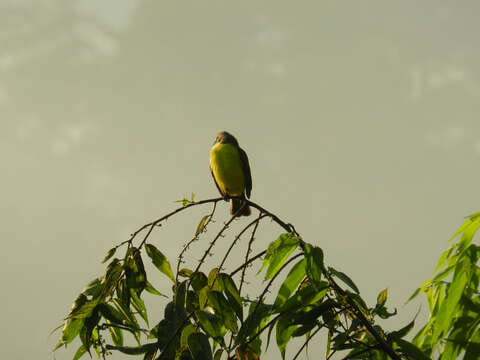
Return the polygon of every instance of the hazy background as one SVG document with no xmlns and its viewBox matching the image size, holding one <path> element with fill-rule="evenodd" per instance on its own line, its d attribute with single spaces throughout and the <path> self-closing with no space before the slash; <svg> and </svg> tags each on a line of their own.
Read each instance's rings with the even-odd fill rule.
<svg viewBox="0 0 480 360">
<path fill-rule="evenodd" d="M 76 295 L 88 281 L 104 272 L 100 261 L 106 251 L 141 225 L 178 206 L 172 202 L 193 191 L 198 199 L 218 196 L 208 169 L 208 151 L 218 130 L 231 130 L 250 157 L 253 176 L 252 199 L 294 224 L 305 240 L 324 248 L 327 263 L 353 276 L 365 299 L 374 303 L 377 293 L 388 285 L 390 294 L 388 304 L 398 308 L 400 315 L 384 325 L 387 329 L 402 326 L 412 318 L 422 301 L 402 306 L 413 290 L 431 274 L 447 240 L 468 213 L 477 211 L 480 168 L 480 93 L 479 2 L 432 1 L 302 1 L 236 2 L 216 1 L 130 1 L 0 0 L 0 110 L 1 218 L 2 330 L 0 341 L 3 359 L 49 359 L 59 333 L 47 339 L 48 333 L 61 322 Z M 182 243 L 190 238 L 201 215 L 208 211 L 208 207 L 168 223 L 168 238 L 158 230 L 155 244 L 173 260 Z M 278 235 L 278 229 L 260 234 L 257 245 L 259 249 Z M 56 359 L 70 359 L 78 343 L 55 354 Z M 278 351 L 273 345 L 265 359 L 278 359 Z M 168 282 L 154 283 L 167 293 Z M 223 202 L 219 211 L 219 216 L 228 210 Z"/>
</svg>

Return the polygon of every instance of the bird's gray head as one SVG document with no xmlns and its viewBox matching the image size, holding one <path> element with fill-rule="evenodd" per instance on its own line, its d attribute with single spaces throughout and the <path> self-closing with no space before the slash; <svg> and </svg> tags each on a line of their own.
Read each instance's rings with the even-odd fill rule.
<svg viewBox="0 0 480 360">
<path fill-rule="evenodd" d="M 229 143 L 238 146 L 238 142 L 234 136 L 229 133 L 225 131 L 221 131 L 216 136 L 214 144 L 219 143 L 225 144 Z"/>
</svg>

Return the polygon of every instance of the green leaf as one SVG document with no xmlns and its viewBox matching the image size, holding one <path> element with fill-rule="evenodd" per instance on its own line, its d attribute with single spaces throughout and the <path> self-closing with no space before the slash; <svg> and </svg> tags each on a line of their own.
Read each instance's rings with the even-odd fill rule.
<svg viewBox="0 0 480 360">
<path fill-rule="evenodd" d="M 234 312 L 229 303 L 222 293 L 217 291 L 211 291 L 207 294 L 209 302 L 215 311 L 215 313 L 222 321 L 225 327 L 235 333 L 238 331 L 238 327 L 236 317 Z"/>
<path fill-rule="evenodd" d="M 224 273 L 220 273 L 219 278 L 220 283 L 223 290 L 228 299 L 230 305 L 235 312 L 238 318 L 242 321 L 243 319 L 243 303 L 238 290 L 233 280 L 229 275 Z"/>
<path fill-rule="evenodd" d="M 108 329 L 110 333 L 114 345 L 119 346 L 123 346 L 123 334 L 121 329 L 113 326 L 109 326 Z M 109 322 L 107 321 L 107 323 L 111 323 Z"/>
<path fill-rule="evenodd" d="M 107 261 L 115 254 L 117 247 L 113 247 L 115 248 L 110 249 L 107 253 L 103 259 L 101 263 L 105 263 Z"/>
<path fill-rule="evenodd" d="M 150 244 L 145 244 L 147 255 L 151 258 L 153 263 L 157 268 L 160 271 L 164 274 L 175 284 L 175 280 L 170 264 L 166 258 L 161 251 L 157 249 L 154 245 Z"/>
<path fill-rule="evenodd" d="M 219 275 L 219 270 L 218 268 L 214 268 L 209 272 L 208 279 L 208 285 L 209 289 L 216 291 L 222 291 L 222 285 L 217 279 Z"/>
<path fill-rule="evenodd" d="M 147 279 L 146 274 L 144 267 L 142 258 L 140 252 L 137 248 L 132 247 L 127 251 L 127 255 L 125 259 L 124 266 L 126 278 L 126 284 L 129 289 L 134 289 L 139 295 L 145 288 Z"/>
<path fill-rule="evenodd" d="M 77 350 L 74 355 L 73 360 L 77 360 L 81 358 L 86 352 L 87 351 L 84 345 L 81 345 Z"/>
<path fill-rule="evenodd" d="M 211 348 L 209 343 L 208 338 L 205 334 L 201 333 L 192 333 L 188 338 L 188 346 L 194 360 L 213 360 Z"/>
<path fill-rule="evenodd" d="M 386 302 L 388 295 L 388 288 L 386 288 L 380 292 L 377 297 L 377 307 L 379 307 L 383 306 Z"/>
<path fill-rule="evenodd" d="M 323 252 L 321 248 L 308 244 L 304 244 L 305 256 L 307 260 L 306 269 L 307 276 L 314 287 L 322 288 L 324 286 L 321 280 L 324 267 L 323 258 Z"/>
<path fill-rule="evenodd" d="M 180 347 L 183 348 L 188 346 L 188 345 L 187 341 L 189 336 L 196 331 L 196 330 L 194 326 L 195 325 L 189 324 L 183 328 L 180 339 Z"/>
<path fill-rule="evenodd" d="M 182 268 L 178 273 L 179 276 L 184 277 L 190 277 L 193 273 L 194 272 L 190 269 L 186 268 Z"/>
<path fill-rule="evenodd" d="M 114 346 L 107 344 L 106 347 L 107 350 L 116 350 L 129 355 L 137 355 L 144 354 L 153 350 L 157 349 L 157 343 L 148 343 L 143 345 L 134 347 L 128 346 Z"/>
<path fill-rule="evenodd" d="M 306 275 L 306 266 L 307 260 L 304 258 L 293 266 L 280 288 L 274 303 L 274 308 L 278 308 L 284 304 Z"/>
<path fill-rule="evenodd" d="M 137 311 L 143 319 L 147 325 L 148 326 L 149 325 L 148 320 L 147 311 L 144 303 L 141 299 L 133 289 L 130 289 L 131 295 L 130 299 L 132 305 Z"/>
<path fill-rule="evenodd" d="M 226 331 L 225 327 L 223 327 L 222 323 L 218 317 L 208 312 L 204 311 L 197 311 L 196 314 L 198 320 L 202 328 L 207 334 L 218 342 L 223 343 L 223 336 L 225 335 Z"/>
<path fill-rule="evenodd" d="M 214 359 L 215 360 L 221 360 L 221 357 L 223 353 L 223 349 L 219 349 L 215 352 Z"/>
<path fill-rule="evenodd" d="M 202 272 L 197 272 L 190 276 L 191 280 L 191 285 L 193 289 L 197 292 L 199 291 L 208 285 L 208 280 L 206 275 Z"/>
<path fill-rule="evenodd" d="M 207 222 L 207 220 L 212 216 L 210 215 L 207 215 L 203 216 L 200 222 L 197 227 L 195 234 L 195 236 L 197 236 L 204 231 L 205 227 L 205 225 Z"/>
<path fill-rule="evenodd" d="M 287 312 L 302 309 L 308 305 L 315 303 L 319 301 L 324 297 L 327 292 L 329 288 L 329 284 L 326 282 L 322 282 L 322 289 L 319 283 L 317 288 L 310 286 L 306 286 L 302 288 L 298 291 L 286 301 L 283 305 L 278 308 L 275 308 L 274 312 Z"/>
<path fill-rule="evenodd" d="M 249 314 L 246 319 L 243 323 L 241 327 L 235 340 L 235 345 L 243 344 L 248 337 L 255 335 L 256 330 L 268 321 L 272 309 L 272 305 L 263 304 L 263 303 L 252 302 L 249 309 Z M 260 349 L 254 348 L 254 342 L 250 343 L 256 354 L 260 353 Z M 260 340 L 259 338 L 256 339 Z"/>
<path fill-rule="evenodd" d="M 119 312 L 120 313 L 121 313 L 124 320 L 125 324 L 131 328 L 132 328 L 132 333 L 137 341 L 139 344 L 140 342 L 140 333 L 139 329 L 140 329 L 139 325 L 135 317 L 132 313 L 129 307 L 125 306 L 117 299 L 113 299 L 112 301 Z"/>
<path fill-rule="evenodd" d="M 329 270 L 331 274 L 332 275 L 339 279 L 352 289 L 352 290 L 358 294 L 360 293 L 359 289 L 358 288 L 355 284 L 345 273 L 338 271 L 331 267 L 329 267 Z"/>
<path fill-rule="evenodd" d="M 403 351 L 411 356 L 412 356 L 413 359 L 418 360 L 431 360 L 429 359 L 431 358 L 424 354 L 421 350 L 411 343 L 402 339 L 399 339 L 394 342 L 403 350 L 401 351 Z"/>
<path fill-rule="evenodd" d="M 102 291 L 101 290 L 100 301 L 112 295 L 117 283 L 121 277 L 123 270 L 123 268 L 118 258 L 114 258 L 107 267 L 104 275 L 101 281 Z"/>
<path fill-rule="evenodd" d="M 395 340 L 400 339 L 406 336 L 413 328 L 415 323 L 415 319 L 408 324 L 402 328 L 396 331 L 393 331 L 388 334 L 388 338 L 391 340 Z"/>
<path fill-rule="evenodd" d="M 268 267 L 265 276 L 265 280 L 271 279 L 278 271 L 284 263 L 290 254 L 296 249 L 300 242 L 300 239 L 288 233 L 286 233 L 279 236 L 275 241 L 271 242 L 268 248 L 261 268 L 259 271 L 260 273 L 268 264 Z"/>
<path fill-rule="evenodd" d="M 167 298 L 167 296 L 161 293 L 156 289 L 153 286 L 148 280 L 146 283 L 145 290 L 150 293 L 155 295 L 162 296 Z"/>
<path fill-rule="evenodd" d="M 448 331 L 453 320 L 453 316 L 459 305 L 459 301 L 466 286 L 468 281 L 468 274 L 464 267 L 465 261 L 463 261 L 457 265 L 454 277 L 448 288 L 447 296 L 445 298 L 437 314 L 436 313 L 437 320 L 436 322 L 432 340 L 434 344 L 441 334 L 446 334 Z"/>
<path fill-rule="evenodd" d="M 97 309 L 104 318 L 115 324 L 123 325 L 123 315 L 117 309 L 110 305 L 105 303 L 101 303 L 103 304 L 98 305 Z"/>
<path fill-rule="evenodd" d="M 62 345 L 70 343 L 79 333 L 84 324 L 84 319 L 69 319 L 65 321 L 65 324 L 63 328 L 61 337 L 59 343 L 54 350 L 55 350 Z"/>
<path fill-rule="evenodd" d="M 292 325 L 291 318 L 289 314 L 284 314 L 286 315 L 281 315 L 277 323 L 276 330 L 276 339 L 277 345 L 280 351 L 282 359 L 285 359 L 285 355 L 286 347 L 289 341 L 297 327 L 296 325 Z"/>
</svg>

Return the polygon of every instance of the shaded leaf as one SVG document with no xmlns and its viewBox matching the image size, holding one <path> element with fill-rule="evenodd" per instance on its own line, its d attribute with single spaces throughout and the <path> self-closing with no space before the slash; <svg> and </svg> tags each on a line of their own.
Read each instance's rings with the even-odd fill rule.
<svg viewBox="0 0 480 360">
<path fill-rule="evenodd" d="M 155 343 L 148 343 L 143 345 L 134 347 L 128 346 L 113 346 L 108 344 L 106 345 L 106 349 L 111 350 L 116 350 L 129 355 L 137 355 L 144 354 L 153 350 L 157 349 L 157 344 Z"/>
<path fill-rule="evenodd" d="M 238 327 L 236 317 L 234 312 L 232 308 L 227 300 L 221 292 L 215 291 L 211 291 L 207 294 L 209 302 L 215 311 L 215 313 L 222 321 L 225 327 L 235 333 L 238 331 Z"/>
<path fill-rule="evenodd" d="M 243 303 L 238 290 L 233 280 L 229 275 L 225 273 L 221 273 L 219 276 L 219 280 L 222 288 L 229 301 L 229 304 L 233 309 L 239 319 L 243 321 Z"/>
<path fill-rule="evenodd" d="M 101 263 L 104 263 L 110 259 L 115 253 L 117 248 L 115 247 L 111 249 L 106 253 L 106 254 Z"/>
<path fill-rule="evenodd" d="M 355 293 L 359 294 L 360 292 L 358 288 L 352 280 L 344 273 L 340 271 L 338 271 L 331 267 L 329 267 L 329 270 L 331 274 L 342 281 L 352 289 Z"/>
<path fill-rule="evenodd" d="M 318 287 L 320 289 L 325 285 L 321 280 L 324 267 L 323 258 L 323 251 L 319 247 L 313 246 L 309 244 L 304 244 L 305 258 L 306 256 L 307 262 L 306 267 L 306 271 L 308 278 L 314 287 Z"/>
<path fill-rule="evenodd" d="M 213 360 L 211 349 L 208 338 L 205 334 L 201 333 L 192 333 L 188 338 L 188 346 L 194 360 Z"/>
<path fill-rule="evenodd" d="M 223 343 L 223 337 L 227 330 L 223 327 L 222 323 L 218 317 L 206 311 L 199 311 L 195 313 L 202 328 L 207 334 L 218 342 Z"/>
</svg>

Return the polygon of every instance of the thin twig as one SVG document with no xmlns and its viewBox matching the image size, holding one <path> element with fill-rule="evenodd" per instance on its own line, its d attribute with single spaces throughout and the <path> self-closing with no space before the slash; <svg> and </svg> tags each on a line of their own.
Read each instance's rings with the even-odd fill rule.
<svg viewBox="0 0 480 360">
<path fill-rule="evenodd" d="M 248 230 L 252 225 L 256 225 L 254 226 L 257 227 L 261 219 L 267 216 L 268 215 L 263 215 L 254 220 L 244 227 L 240 233 L 236 236 L 234 240 L 231 244 L 221 262 L 219 266 L 218 267 L 218 271 L 211 284 L 210 285 L 210 290 L 214 285 L 218 276 L 219 271 L 220 272 L 230 253 L 236 243 L 246 230 Z"/>
<path fill-rule="evenodd" d="M 248 259 L 254 239 L 255 234 L 259 224 L 259 222 L 257 222 L 254 227 L 251 234 L 250 239 L 248 243 L 247 250 L 245 256 L 244 264 L 248 264 L 249 263 L 249 259 Z M 241 294 L 241 292 L 244 281 L 246 270 L 247 267 L 243 267 L 239 286 L 239 294 Z M 259 212 L 258 220 L 262 217 L 262 212 Z"/>
<path fill-rule="evenodd" d="M 198 239 L 201 233 L 205 231 L 208 224 L 212 221 L 214 213 L 215 213 L 217 202 L 214 202 L 213 208 L 206 221 L 201 232 L 195 234 L 195 236 L 185 244 L 184 245 L 178 257 L 175 279 L 175 285 L 176 283 L 177 285 L 178 281 L 179 272 L 183 257 L 185 253 L 188 249 L 192 243 Z"/>
</svg>

